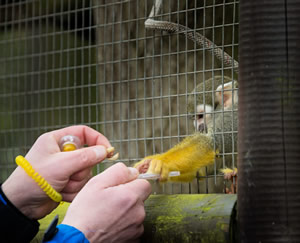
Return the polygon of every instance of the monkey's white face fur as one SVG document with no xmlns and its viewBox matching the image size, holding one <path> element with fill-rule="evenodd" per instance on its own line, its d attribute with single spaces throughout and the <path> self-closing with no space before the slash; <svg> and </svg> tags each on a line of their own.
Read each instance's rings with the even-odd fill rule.
<svg viewBox="0 0 300 243">
<path fill-rule="evenodd" d="M 206 126 L 202 126 L 205 125 L 211 120 L 213 108 L 211 105 L 198 104 L 196 108 L 196 113 L 194 121 L 194 126 L 198 131 L 202 131 L 203 133 L 203 128 Z M 203 127 L 202 129 L 200 128 Z M 202 123 L 203 125 L 201 125 Z"/>
<path fill-rule="evenodd" d="M 233 82 L 229 82 L 222 85 L 219 85 L 216 90 L 215 97 L 216 103 L 219 108 L 224 107 L 220 109 L 226 110 L 231 109 L 233 105 L 233 103 L 237 103 L 238 101 L 237 83 L 236 81 Z M 194 126 L 198 131 L 206 133 L 207 131 L 207 125 L 212 119 L 213 114 L 211 113 L 214 112 L 214 108 L 210 105 L 198 104 L 196 108 L 196 112 L 194 120 Z"/>
</svg>

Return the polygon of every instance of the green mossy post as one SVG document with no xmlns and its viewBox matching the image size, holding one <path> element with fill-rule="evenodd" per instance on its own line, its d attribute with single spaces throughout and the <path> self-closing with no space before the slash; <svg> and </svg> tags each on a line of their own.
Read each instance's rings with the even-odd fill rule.
<svg viewBox="0 0 300 243">
<path fill-rule="evenodd" d="M 151 195 L 145 202 L 146 218 L 144 222 L 144 226 L 145 230 L 141 240 L 142 243 L 148 242 L 155 243 L 160 242 L 173 243 L 177 242 L 184 243 L 188 242 L 213 243 L 224 243 L 235 242 L 232 240 L 233 232 L 236 233 L 234 228 L 236 215 L 236 195 L 222 194 L 181 194 L 179 195 Z M 60 223 L 65 214 L 69 204 L 66 203 L 61 205 L 45 218 L 39 221 L 41 225 L 39 233 L 31 243 L 40 242 L 46 229 L 53 219 L 55 215 L 59 215 Z"/>
<path fill-rule="evenodd" d="M 232 227 L 235 216 L 236 195 L 216 194 L 183 194 L 179 195 L 153 195 L 145 202 L 146 218 L 144 224 L 145 231 L 140 242 L 178 242 L 182 243 L 187 242 L 216 243 L 233 242 L 232 238 Z"/>
</svg>

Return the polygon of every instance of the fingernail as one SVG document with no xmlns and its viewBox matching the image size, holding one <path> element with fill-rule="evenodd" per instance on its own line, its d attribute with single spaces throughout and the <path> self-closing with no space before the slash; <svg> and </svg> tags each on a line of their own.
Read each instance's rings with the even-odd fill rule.
<svg viewBox="0 0 300 243">
<path fill-rule="evenodd" d="M 106 148 L 102 146 L 98 146 L 94 148 L 93 149 L 96 155 L 96 159 L 99 160 L 97 159 L 102 159 L 106 157 L 107 151 L 106 153 Z"/>
<path fill-rule="evenodd" d="M 130 172 L 133 176 L 137 176 L 139 173 L 137 169 L 132 167 L 128 167 L 128 168 Z"/>
</svg>

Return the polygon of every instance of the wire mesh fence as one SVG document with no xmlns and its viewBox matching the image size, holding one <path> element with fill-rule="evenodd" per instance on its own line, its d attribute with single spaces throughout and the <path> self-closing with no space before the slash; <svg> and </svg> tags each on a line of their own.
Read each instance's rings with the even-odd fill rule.
<svg viewBox="0 0 300 243">
<path fill-rule="evenodd" d="M 197 112 L 190 114 L 187 110 L 189 95 L 197 86 L 212 77 L 212 88 L 201 93 L 214 93 L 217 86 L 214 77 L 227 75 L 232 81 L 237 78 L 237 69 L 235 61 L 238 55 L 238 1 L 230 0 L 177 1 L 165 0 L 140 1 L 136 0 L 110 1 L 99 0 L 89 1 L 80 0 L 68 1 L 8 1 L 1 1 L 0 12 L 0 180 L 4 181 L 15 167 L 14 158 L 19 154 L 25 154 L 40 134 L 55 129 L 75 124 L 86 124 L 103 133 L 120 154 L 119 160 L 129 166 L 149 155 L 165 152 L 184 138 L 198 130 L 190 116 L 197 117 Z M 222 192 L 224 188 L 223 178 L 214 164 L 212 172 L 189 183 L 153 183 L 154 193 L 193 193 Z M 226 132 L 231 134 L 231 150 L 218 154 L 224 168 L 226 157 L 230 157 L 230 167 L 236 167 L 236 150 L 234 144 L 237 131 L 232 117 L 232 129 Z M 224 147 L 227 138 L 221 124 L 218 131 Z M 237 111 L 237 105 L 227 110 L 223 108 L 218 111 L 223 117 L 226 112 L 233 113 Z M 171 24 L 171 27 L 152 27 L 153 21 Z M 108 162 L 98 166 L 95 173 L 99 172 L 112 163 Z M 211 100 L 204 99 L 203 103 L 212 104 Z M 224 79 L 222 79 L 222 96 L 224 93 Z M 144 25 L 147 20 L 151 20 L 149 26 Z M 184 26 L 174 30 L 174 26 Z M 230 90 L 233 94 L 236 87 Z M 197 101 L 195 92 L 195 106 Z"/>
</svg>

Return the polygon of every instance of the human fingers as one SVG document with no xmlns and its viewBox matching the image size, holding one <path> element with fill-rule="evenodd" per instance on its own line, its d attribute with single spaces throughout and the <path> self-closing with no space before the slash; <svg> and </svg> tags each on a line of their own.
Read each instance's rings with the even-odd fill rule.
<svg viewBox="0 0 300 243">
<path fill-rule="evenodd" d="M 87 126 L 83 125 L 79 125 L 75 126 L 72 126 L 61 129 L 54 131 L 50 132 L 55 138 L 57 143 L 59 143 L 60 139 L 64 136 L 68 135 L 72 135 L 76 136 L 80 139 L 82 144 L 86 144 L 90 146 L 97 145 L 102 145 L 106 147 L 111 147 L 111 145 L 107 138 L 103 135 L 97 131 Z"/>
<path fill-rule="evenodd" d="M 144 232 L 144 224 L 143 226 L 144 217 L 140 224 L 138 224 L 125 229 L 126 232 L 123 233 L 123 236 L 121 242 L 126 243 L 139 243 L 140 241 L 139 237 L 140 238 Z M 145 216 L 145 213 L 144 214 Z"/>
<path fill-rule="evenodd" d="M 57 154 L 60 158 L 61 163 L 60 164 L 62 171 L 69 175 L 73 175 L 74 174 L 92 167 L 107 157 L 107 151 L 105 147 L 101 146 L 97 145 L 99 146 L 93 146 L 80 149 L 73 151 L 62 153 Z"/>
<path fill-rule="evenodd" d="M 150 183 L 146 180 L 142 179 L 136 179 L 126 184 L 126 188 L 136 193 L 140 199 L 141 201 L 145 201 L 149 196 L 151 193 L 152 188 Z"/>
<path fill-rule="evenodd" d="M 129 182 L 137 178 L 138 174 L 138 173 L 137 169 L 131 167 L 127 167 L 122 163 L 118 163 L 110 167 L 100 174 L 96 176 L 98 178 L 95 178 L 99 184 L 103 188 L 111 187 Z"/>
<path fill-rule="evenodd" d="M 63 201 L 68 202 L 72 202 L 76 196 L 77 196 L 79 192 L 75 192 L 71 193 L 61 193 L 62 197 L 63 197 Z"/>
<path fill-rule="evenodd" d="M 74 174 L 70 176 L 70 180 L 79 181 L 80 181 L 86 178 L 91 178 L 92 174 L 92 167 L 89 167 L 85 169 L 77 172 Z"/>
<path fill-rule="evenodd" d="M 80 191 L 83 187 L 89 180 L 92 177 L 88 177 L 84 178 L 84 179 L 80 181 L 76 181 L 70 180 L 67 185 L 66 185 L 62 191 L 62 193 L 75 193 Z"/>
</svg>

